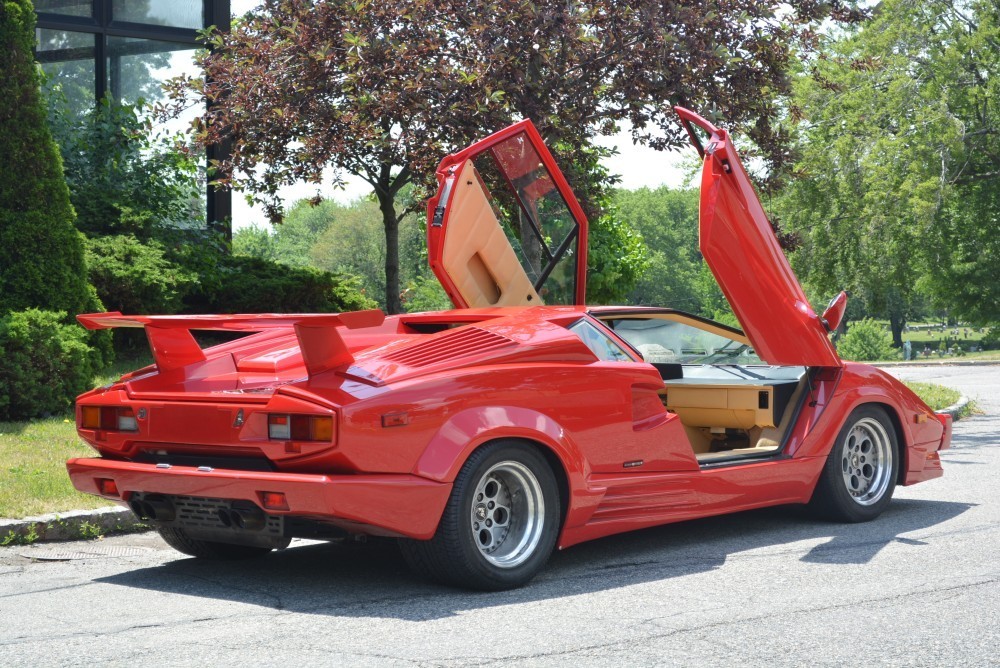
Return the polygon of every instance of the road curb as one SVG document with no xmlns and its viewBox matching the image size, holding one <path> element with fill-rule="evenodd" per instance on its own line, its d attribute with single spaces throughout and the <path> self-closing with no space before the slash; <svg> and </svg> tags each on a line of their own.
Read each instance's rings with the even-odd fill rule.
<svg viewBox="0 0 1000 668">
<path fill-rule="evenodd" d="M 147 525 L 141 523 L 129 509 L 116 506 L 110 506 L 91 510 L 77 510 L 18 519 L 0 519 L 0 542 L 60 541 L 92 538 L 103 534 L 136 532 L 148 529 Z"/>
<path fill-rule="evenodd" d="M 960 414 L 966 407 L 970 403 L 970 399 L 962 395 L 956 403 L 946 408 L 940 410 L 935 412 L 942 414 L 949 414 L 953 419 L 957 420 Z"/>
</svg>

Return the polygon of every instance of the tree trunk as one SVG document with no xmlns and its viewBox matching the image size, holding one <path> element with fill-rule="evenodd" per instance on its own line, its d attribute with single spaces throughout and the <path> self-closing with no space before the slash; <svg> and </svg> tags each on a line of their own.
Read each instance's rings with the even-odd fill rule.
<svg viewBox="0 0 1000 668">
<path fill-rule="evenodd" d="M 902 334 L 906 321 L 902 316 L 894 315 L 890 315 L 889 319 L 892 337 L 893 346 L 897 348 L 902 348 L 903 344 L 902 338 Z"/>
<path fill-rule="evenodd" d="M 399 226 L 395 208 L 394 196 L 386 189 L 376 188 L 376 194 L 382 216 L 385 235 L 385 305 L 387 314 L 397 314 L 401 312 L 399 268 Z"/>
</svg>

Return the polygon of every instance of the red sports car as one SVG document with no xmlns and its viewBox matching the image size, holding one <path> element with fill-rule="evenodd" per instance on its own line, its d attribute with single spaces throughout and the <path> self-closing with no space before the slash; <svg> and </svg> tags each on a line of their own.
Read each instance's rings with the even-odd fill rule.
<svg viewBox="0 0 1000 668">
<path fill-rule="evenodd" d="M 843 315 L 843 293 L 821 317 L 813 312 L 780 248 L 727 132 L 684 109 L 677 110 L 703 160 L 699 245 L 744 331 L 668 308 L 584 306 L 588 222 L 536 129 L 525 120 L 443 160 L 438 170 L 439 191 L 427 206 L 430 263 L 457 309 L 386 317 L 379 311 L 309 315 L 130 316 L 112 313 L 79 316 L 87 328 L 144 327 L 156 362 L 77 399 L 78 432 L 101 456 L 67 462 L 75 488 L 126 504 L 180 551 L 200 558 L 243 558 L 286 547 L 292 537 L 333 539 L 355 534 L 396 537 L 414 569 L 440 581 L 485 590 L 524 585 L 542 568 L 553 549 L 632 529 L 779 504 L 811 504 L 830 519 L 852 522 L 872 520 L 886 508 L 897 484 L 908 485 L 942 475 L 939 451 L 950 446 L 951 418 L 936 414 L 907 388 L 875 368 L 841 361 L 827 336 Z M 191 330 L 221 330 L 246 335 L 203 350 Z"/>
</svg>

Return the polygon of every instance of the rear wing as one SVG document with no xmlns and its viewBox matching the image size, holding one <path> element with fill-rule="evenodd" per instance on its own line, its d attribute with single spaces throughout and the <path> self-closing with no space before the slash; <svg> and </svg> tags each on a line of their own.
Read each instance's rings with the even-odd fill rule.
<svg viewBox="0 0 1000 668">
<path fill-rule="evenodd" d="M 294 330 L 307 371 L 310 377 L 339 366 L 350 364 L 355 359 L 337 330 L 341 327 L 356 329 L 379 326 L 384 322 L 385 314 L 378 309 L 334 314 L 262 314 L 143 316 L 123 315 L 118 312 L 78 315 L 77 319 L 86 329 L 97 330 L 123 327 L 132 328 L 144 328 L 157 368 L 162 372 L 205 361 L 205 353 L 192 335 L 192 330 L 244 332 L 257 332 L 276 329 Z"/>
</svg>

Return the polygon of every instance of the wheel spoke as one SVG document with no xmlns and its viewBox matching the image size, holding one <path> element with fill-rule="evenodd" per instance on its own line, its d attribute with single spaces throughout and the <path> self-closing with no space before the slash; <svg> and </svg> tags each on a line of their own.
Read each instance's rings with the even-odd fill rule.
<svg viewBox="0 0 1000 668">
<path fill-rule="evenodd" d="M 892 467 L 892 446 L 885 428 L 879 421 L 869 417 L 865 417 L 858 421 L 847 434 L 842 445 L 842 468 L 845 485 L 852 498 L 861 505 L 872 505 L 882 498 L 888 488 Z"/>
<path fill-rule="evenodd" d="M 539 482 L 531 470 L 519 462 L 509 461 L 494 465 L 480 480 L 474 492 L 470 516 L 472 531 L 477 547 L 486 559 L 500 567 L 512 567 L 521 563 L 529 557 L 541 538 L 543 532 L 544 500 Z"/>
</svg>

